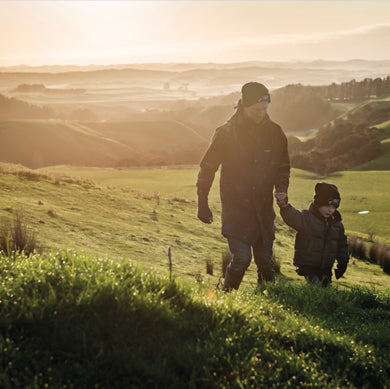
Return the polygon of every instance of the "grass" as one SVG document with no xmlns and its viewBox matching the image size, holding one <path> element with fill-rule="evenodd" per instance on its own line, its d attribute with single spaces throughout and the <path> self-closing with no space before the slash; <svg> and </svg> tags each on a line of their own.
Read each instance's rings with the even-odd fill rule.
<svg viewBox="0 0 390 389">
<path fill-rule="evenodd" d="M 359 236 L 366 237 L 373 232 L 377 238 L 390 243 L 390 224 L 386 222 L 390 217 L 390 210 L 388 206 L 388 194 L 390 190 L 390 171 L 356 171 L 340 172 L 332 174 L 327 177 L 322 177 L 315 174 L 293 168 L 290 181 L 289 196 L 291 203 L 299 209 L 303 209 L 308 207 L 313 197 L 316 182 L 323 181 L 335 183 L 340 189 L 342 200 L 340 210 L 348 233 Z M 110 186 L 145 192 L 151 195 L 159 195 L 165 197 L 179 197 L 192 202 L 196 202 L 196 191 L 195 184 L 198 171 L 198 167 L 190 167 L 179 169 L 169 168 L 153 169 L 130 169 L 126 170 L 72 167 L 55 167 L 41 171 L 47 171 L 82 177 L 93 180 L 100 185 Z M 216 177 L 210 196 L 210 203 L 214 205 L 214 209 L 219 209 L 218 177 Z M 358 214 L 358 211 L 370 210 L 369 214 Z M 188 223 L 197 222 L 197 220 L 192 220 Z"/>
<path fill-rule="evenodd" d="M 92 253 L 98 253 L 119 259 L 128 258 L 146 266 L 166 271 L 168 247 L 172 245 L 173 271 L 191 276 L 198 270 L 204 271 L 204 259 L 216 255 L 219 259 L 221 250 L 226 246 L 216 224 L 206 237 L 202 224 L 196 221 L 196 205 L 194 201 L 173 194 L 143 192 L 126 188 L 115 188 L 92 184 L 87 180 L 70 179 L 55 173 L 52 179 L 49 174 L 43 176 L 6 174 L 0 175 L 0 184 L 4 189 L 0 194 L 0 216 L 11 216 L 16 210 L 23 209 L 28 224 L 36 231 L 42 245 L 48 249 L 84 249 Z M 201 239 L 194 239 L 193 234 L 197 235 Z M 215 212 L 218 216 L 218 210 L 214 207 Z"/>
<path fill-rule="evenodd" d="M 255 265 L 249 267 L 239 291 L 228 294 L 221 292 L 222 255 L 228 246 L 220 234 L 218 189 L 215 183 L 209 199 L 216 223 L 205 225 L 196 220 L 195 185 L 197 168 L 175 169 L 125 170 L 60 167 L 37 171 L 0 163 L 0 217 L 11 217 L 20 209 L 43 249 L 43 254 L 1 256 L 0 261 L 0 388 L 165 388 L 259 388 L 263 387 L 384 388 L 389 386 L 389 276 L 377 265 L 352 258 L 345 275 L 329 289 L 316 289 L 297 276 L 292 262 L 294 233 L 277 218 L 275 251 L 282 270 L 275 283 L 258 287 Z M 341 209 L 348 232 L 355 231 L 363 238 L 373 237 L 385 241 L 389 236 L 385 215 L 389 181 L 387 172 L 346 172 L 325 179 L 339 186 L 343 197 Z M 324 179 L 302 171 L 293 170 L 289 196 L 293 204 L 300 208 L 306 207 L 310 201 L 315 183 Z M 169 282 L 168 247 L 172 247 L 173 281 Z M 378 229 L 374 231 L 366 219 L 361 223 L 360 216 L 371 217 Z M 213 274 L 207 274 L 206 259 L 214 262 Z M 366 215 L 356 214 L 364 205 L 374 210 Z"/>
<path fill-rule="evenodd" d="M 310 285 L 286 280 L 229 294 L 210 289 L 203 284 L 176 278 L 171 282 L 165 277 L 158 277 L 126 261 L 119 262 L 70 251 L 62 251 L 45 255 L 2 257 L 0 263 L 2 279 L 0 286 L 0 345 L 3 370 L 0 374 L 0 387 L 5 388 L 165 388 L 257 388 L 261 387 L 388 388 L 390 367 L 388 358 L 390 341 L 389 323 L 390 315 L 390 294 L 357 287 L 345 292 L 336 288 L 318 289 Z"/>
<path fill-rule="evenodd" d="M 4 174 L 0 175 L 0 184 L 5 190 L 0 193 L 0 216 L 10 216 L 15 210 L 22 209 L 28 222 L 35 230 L 42 246 L 48 249 L 62 249 L 85 250 L 90 253 L 113 257 L 119 261 L 125 258 L 164 274 L 168 267 L 168 248 L 172 246 L 173 274 L 194 278 L 195 273 L 205 273 L 205 258 L 211 258 L 215 264 L 214 277 L 205 274 L 204 282 L 216 285 L 218 281 L 216 277 L 222 273 L 221 256 L 228 246 L 220 233 L 220 208 L 217 182 L 213 187 L 209 198 L 215 221 L 212 225 L 204 225 L 196 219 L 196 192 L 195 185 L 197 168 L 177 169 L 135 169 L 125 170 L 82 168 L 55 168 L 43 171 L 33 171 L 3 164 Z M 374 233 L 376 240 L 389 242 L 390 227 L 386 221 L 387 208 L 388 172 L 368 173 L 348 172 L 326 179 L 339 185 L 342 195 L 341 211 L 348 234 L 366 238 Z M 280 260 L 282 273 L 292 279 L 299 279 L 292 264 L 293 246 L 295 233 L 282 223 L 279 216 L 276 223 L 275 255 Z M 299 209 L 309 206 L 315 183 L 324 179 L 302 171 L 293 170 L 289 195 L 292 203 Z M 370 277 L 364 277 L 361 272 L 365 264 L 357 261 L 348 268 L 346 277 L 337 281 L 351 287 L 357 282 L 371 287 L 373 281 L 377 285 L 385 285 L 388 281 L 379 267 L 373 267 L 368 270 Z M 245 283 L 255 283 L 257 279 L 255 267 L 251 266 L 245 276 Z M 358 210 L 371 209 L 369 214 L 359 215 Z M 91 180 L 96 172 L 95 183 Z"/>
<path fill-rule="evenodd" d="M 14 251 L 23 251 L 27 255 L 29 255 L 35 251 L 39 251 L 34 233 L 29 228 L 24 221 L 22 213 L 20 211 L 16 211 L 13 220 L 7 220 L 6 218 L 0 226 L 0 250 L 10 255 Z"/>
</svg>

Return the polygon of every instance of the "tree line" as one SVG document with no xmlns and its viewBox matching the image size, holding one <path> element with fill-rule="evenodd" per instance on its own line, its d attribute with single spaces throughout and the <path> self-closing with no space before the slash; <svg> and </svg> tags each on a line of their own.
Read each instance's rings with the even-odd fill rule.
<svg viewBox="0 0 390 389">
<path fill-rule="evenodd" d="M 374 78 L 376 79 L 366 78 L 360 82 L 353 79 L 347 82 L 343 82 L 339 84 L 333 83 L 329 85 L 321 86 L 304 86 L 301 84 L 288 85 L 283 89 L 285 89 L 284 93 L 288 95 L 293 95 L 297 93 L 302 93 L 303 90 L 310 91 L 322 98 L 331 101 L 346 101 L 363 100 L 373 98 L 379 98 L 390 94 L 390 76 L 382 78 Z"/>
</svg>

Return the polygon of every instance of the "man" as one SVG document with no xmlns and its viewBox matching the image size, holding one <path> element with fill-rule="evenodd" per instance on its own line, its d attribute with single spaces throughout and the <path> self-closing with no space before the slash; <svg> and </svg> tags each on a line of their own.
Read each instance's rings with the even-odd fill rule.
<svg viewBox="0 0 390 389">
<path fill-rule="evenodd" d="M 265 86 L 256 82 L 249 82 L 242 87 L 242 96 L 238 103 L 237 110 L 229 121 L 217 129 L 210 145 L 201 162 L 197 183 L 198 203 L 198 218 L 205 223 L 212 223 L 213 216 L 208 204 L 208 195 L 217 169 L 221 164 L 220 192 L 222 211 L 222 234 L 227 238 L 229 247 L 233 257 L 227 268 L 223 289 L 226 291 L 238 288 L 251 261 L 252 250 L 258 273 L 258 282 L 273 281 L 275 277 L 272 253 L 273 241 L 275 237 L 274 230 L 273 188 L 279 201 L 286 199 L 289 182 L 290 168 L 286 136 L 278 125 L 270 120 L 267 110 L 270 99 L 269 92 Z"/>
</svg>

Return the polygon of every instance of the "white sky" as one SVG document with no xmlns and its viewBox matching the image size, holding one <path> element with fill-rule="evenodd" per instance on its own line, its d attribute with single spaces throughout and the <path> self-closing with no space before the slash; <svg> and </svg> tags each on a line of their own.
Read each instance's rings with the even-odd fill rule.
<svg viewBox="0 0 390 389">
<path fill-rule="evenodd" d="M 8 1 L 0 0 L 0 66 L 24 64 L 28 65 L 61 64 L 104 64 L 146 62 L 228 62 L 249 60 L 330 59 L 342 60 L 354 58 L 371 59 L 390 59 L 390 1 L 341 0 L 283 1 L 184 1 Z"/>
</svg>

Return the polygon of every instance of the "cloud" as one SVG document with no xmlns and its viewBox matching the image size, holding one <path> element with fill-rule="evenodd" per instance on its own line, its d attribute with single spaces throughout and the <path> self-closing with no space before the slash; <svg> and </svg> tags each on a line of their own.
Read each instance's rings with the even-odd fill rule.
<svg viewBox="0 0 390 389">
<path fill-rule="evenodd" d="M 353 58 L 372 59 L 390 59 L 390 23 L 388 24 L 379 24 L 363 26 L 352 30 L 338 31 L 325 33 L 303 34 L 293 34 L 275 35 L 257 38 L 240 39 L 230 43 L 230 47 L 225 54 L 229 56 L 234 55 L 237 57 L 249 59 L 259 59 L 260 56 L 266 59 L 313 59 L 320 58 L 344 60 Z"/>
<path fill-rule="evenodd" d="M 254 60 L 283 60 L 300 59 L 304 60 L 327 59 L 333 60 L 364 59 L 374 60 L 379 59 L 390 59 L 390 23 L 362 26 L 358 28 L 324 33 L 300 34 L 284 34 L 264 35 L 257 37 L 237 37 L 233 39 L 223 39 L 186 43 L 142 44 L 117 47 L 101 47 L 100 49 L 50 52 L 43 52 L 29 56 L 29 65 L 62 63 L 63 64 L 99 64 L 145 62 L 228 62 Z M 25 63 L 25 59 L 21 56 L 10 58 L 2 57 L 3 64 Z"/>
<path fill-rule="evenodd" d="M 364 26 L 351 30 L 322 33 L 304 34 L 277 34 L 269 36 L 242 38 L 236 39 L 234 42 L 230 41 L 230 44 L 243 45 L 274 46 L 275 45 L 315 43 L 321 43 L 329 41 L 342 40 L 348 38 L 357 38 L 374 36 L 388 40 L 390 36 L 390 23 L 388 24 L 379 24 Z"/>
</svg>

